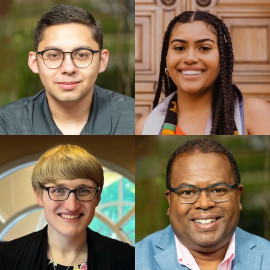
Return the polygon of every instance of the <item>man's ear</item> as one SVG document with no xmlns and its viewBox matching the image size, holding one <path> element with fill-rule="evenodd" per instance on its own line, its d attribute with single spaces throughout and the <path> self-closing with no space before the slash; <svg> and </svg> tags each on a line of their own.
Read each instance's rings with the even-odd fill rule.
<svg viewBox="0 0 270 270">
<path fill-rule="evenodd" d="M 38 67 L 37 64 L 37 56 L 36 52 L 32 51 L 29 52 L 28 61 L 28 65 L 30 69 L 31 69 L 33 73 L 39 73 Z"/>
<path fill-rule="evenodd" d="M 168 217 L 170 213 L 170 194 L 169 190 L 166 190 L 165 193 L 165 195 L 168 201 L 169 206 L 167 212 Z"/>
<path fill-rule="evenodd" d="M 240 184 L 238 188 L 238 194 L 239 206 L 239 210 L 242 211 L 243 209 L 240 199 L 241 198 L 241 194 L 244 188 L 242 184 Z"/>
<path fill-rule="evenodd" d="M 100 64 L 99 73 L 100 73 L 104 72 L 107 66 L 109 58 L 109 51 L 107 49 L 103 49 L 101 52 L 100 59 Z"/>
<path fill-rule="evenodd" d="M 41 198 L 39 193 L 37 192 L 39 191 L 34 191 L 35 197 L 36 200 L 39 206 L 42 207 L 44 206 L 43 199 Z"/>
</svg>

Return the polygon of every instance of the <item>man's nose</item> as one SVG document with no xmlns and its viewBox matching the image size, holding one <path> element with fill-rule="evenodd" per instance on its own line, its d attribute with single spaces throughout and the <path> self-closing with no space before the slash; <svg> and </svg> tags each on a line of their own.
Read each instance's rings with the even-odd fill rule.
<svg viewBox="0 0 270 270">
<path fill-rule="evenodd" d="M 63 55 L 63 62 L 60 68 L 62 73 L 66 73 L 69 74 L 74 73 L 77 69 L 77 68 L 74 63 L 72 59 L 72 57 L 70 53 Z"/>
<path fill-rule="evenodd" d="M 211 200 L 206 191 L 207 190 L 201 190 L 200 194 L 197 200 L 194 204 L 195 209 L 196 208 L 200 208 L 205 210 L 211 207 L 214 207 L 215 206 L 215 202 Z"/>
</svg>

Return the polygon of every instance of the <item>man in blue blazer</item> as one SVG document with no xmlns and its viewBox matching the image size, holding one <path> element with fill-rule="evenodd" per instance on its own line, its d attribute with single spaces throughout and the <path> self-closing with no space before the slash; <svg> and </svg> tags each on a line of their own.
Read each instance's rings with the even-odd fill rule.
<svg viewBox="0 0 270 270">
<path fill-rule="evenodd" d="M 174 269 L 209 270 L 270 270 L 270 242 L 260 237 L 248 233 L 237 227 L 242 206 L 239 200 L 244 186 L 240 184 L 240 176 L 237 164 L 231 152 L 218 142 L 205 137 L 188 141 L 174 151 L 167 165 L 166 188 L 165 194 L 169 203 L 168 214 L 171 224 L 163 230 L 150 235 L 136 245 L 136 270 L 170 270 Z"/>
</svg>

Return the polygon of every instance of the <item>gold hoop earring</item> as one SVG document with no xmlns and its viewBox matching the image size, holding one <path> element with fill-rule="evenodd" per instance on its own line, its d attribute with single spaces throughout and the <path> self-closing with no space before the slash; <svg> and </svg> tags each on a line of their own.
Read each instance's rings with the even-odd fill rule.
<svg viewBox="0 0 270 270">
<path fill-rule="evenodd" d="M 171 86 L 170 83 L 170 77 L 167 67 L 165 69 L 166 79 L 167 77 L 167 83 L 170 91 Z"/>
</svg>

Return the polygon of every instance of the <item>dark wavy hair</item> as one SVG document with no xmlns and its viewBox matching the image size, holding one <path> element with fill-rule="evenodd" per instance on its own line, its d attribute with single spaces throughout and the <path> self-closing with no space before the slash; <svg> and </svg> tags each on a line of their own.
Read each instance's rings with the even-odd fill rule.
<svg viewBox="0 0 270 270">
<path fill-rule="evenodd" d="M 77 23 L 85 25 L 89 27 L 93 38 L 98 44 L 101 50 L 103 46 L 103 35 L 101 26 L 99 22 L 95 20 L 95 18 L 87 11 L 81 8 L 75 6 L 69 5 L 57 5 L 44 14 L 38 22 L 35 30 L 34 43 L 34 47 L 36 51 L 40 42 L 43 39 L 45 30 L 51 26 L 63 24 L 73 23 Z"/>
<path fill-rule="evenodd" d="M 215 16 L 206 12 L 200 11 L 186 11 L 177 16 L 170 22 L 164 35 L 161 57 L 158 85 L 153 103 L 153 108 L 155 108 L 159 101 L 162 89 L 164 88 L 166 97 L 178 89 L 170 77 L 165 75 L 166 62 L 166 58 L 168 50 L 170 37 L 173 29 L 176 23 L 187 23 L 195 21 L 202 21 L 214 27 L 217 35 L 220 60 L 220 71 L 215 84 L 212 103 L 212 125 L 211 134 L 218 134 L 231 135 L 235 132 L 234 111 L 235 95 L 233 90 L 232 77 L 234 61 L 234 57 L 231 39 L 228 29 L 222 20 Z"/>
<path fill-rule="evenodd" d="M 171 187 L 171 179 L 172 167 L 175 160 L 179 155 L 186 153 L 194 154 L 197 153 L 207 154 L 208 153 L 215 153 L 225 155 L 231 166 L 234 178 L 236 183 L 240 184 L 240 174 L 238 166 L 234 157 L 232 153 L 223 145 L 219 142 L 207 136 L 206 137 L 202 137 L 187 141 L 187 142 L 181 145 L 174 151 L 169 160 L 167 165 L 166 176 L 166 184 L 167 188 Z"/>
</svg>

